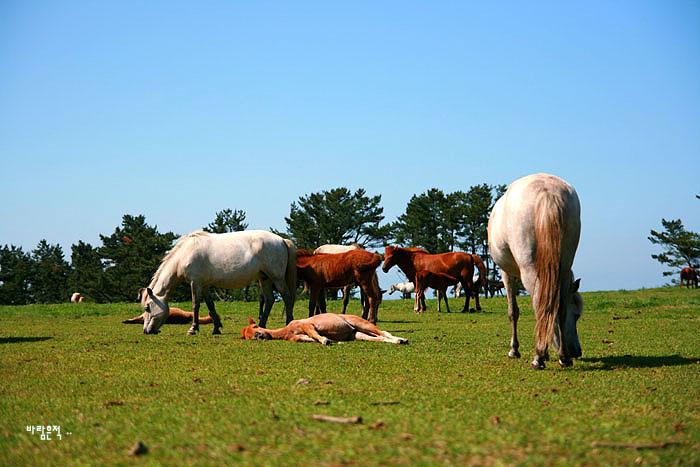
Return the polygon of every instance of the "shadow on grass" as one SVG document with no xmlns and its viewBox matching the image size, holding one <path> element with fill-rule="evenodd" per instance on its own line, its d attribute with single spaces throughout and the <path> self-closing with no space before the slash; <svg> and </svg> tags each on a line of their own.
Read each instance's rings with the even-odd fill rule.
<svg viewBox="0 0 700 467">
<path fill-rule="evenodd" d="M 419 321 L 398 320 L 378 320 L 379 323 L 385 323 L 400 324 L 404 324 L 419 323 Z"/>
<path fill-rule="evenodd" d="M 0 344 L 16 343 L 31 342 L 38 342 L 48 340 L 53 338 L 51 337 L 0 337 Z"/>
<path fill-rule="evenodd" d="M 626 355 L 622 356 L 610 356 L 598 358 L 585 358 L 579 359 L 583 362 L 589 363 L 595 366 L 585 369 L 590 371 L 597 370 L 616 370 L 628 368 L 654 368 L 666 366 L 679 366 L 695 364 L 700 361 L 700 357 L 693 357 L 689 358 L 678 355 L 658 356 L 643 356 Z"/>
</svg>

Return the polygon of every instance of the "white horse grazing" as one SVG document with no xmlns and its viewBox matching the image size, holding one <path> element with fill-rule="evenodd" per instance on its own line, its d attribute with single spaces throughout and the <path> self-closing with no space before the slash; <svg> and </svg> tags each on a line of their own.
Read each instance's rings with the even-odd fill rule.
<svg viewBox="0 0 700 467">
<path fill-rule="evenodd" d="M 78 292 L 76 292 L 72 294 L 70 299 L 71 303 L 80 303 L 84 301 L 84 297 Z"/>
<path fill-rule="evenodd" d="M 509 357 L 520 358 L 517 330 L 519 311 L 516 300 L 517 295 L 516 278 L 520 278 L 531 296 L 536 318 L 536 354 L 531 364 L 532 369 L 543 369 L 548 355 L 548 345 L 550 341 L 559 355 L 559 363 L 563 366 L 572 366 L 572 358 L 581 357 L 581 349 L 575 324 L 583 312 L 583 303 L 578 291 L 580 280 L 573 281 L 574 276 L 571 269 L 580 236 L 580 203 L 576 192 L 572 186 L 560 178 L 545 174 L 535 174 L 516 180 L 494 206 L 488 223 L 488 239 L 491 256 L 501 269 L 508 300 L 508 310 L 511 323 L 511 339 Z"/>
<path fill-rule="evenodd" d="M 269 232 L 256 230 L 218 234 L 197 231 L 182 237 L 162 261 L 149 286 L 139 290 L 139 298 L 144 309 L 144 334 L 156 334 L 169 315 L 168 298 L 179 283 L 186 282 L 192 287 L 193 323 L 187 334 L 195 334 L 199 327 L 199 306 L 203 297 L 214 323 L 214 334 L 219 334 L 222 325 L 210 295 L 209 286 L 231 289 L 242 288 L 254 280 L 259 280 L 265 299 L 265 307 L 260 311 L 259 322 L 264 325 L 274 302 L 273 287 L 281 294 L 284 301 L 287 324 L 293 320 L 293 307 L 295 299 L 297 274 L 296 269 L 296 250 L 293 243 Z"/>
<path fill-rule="evenodd" d="M 402 298 L 407 299 L 411 299 L 410 294 L 415 292 L 415 286 L 413 282 L 407 282 L 403 282 L 391 285 L 389 291 L 389 295 L 393 294 L 393 292 L 397 291 L 402 293 Z"/>
</svg>

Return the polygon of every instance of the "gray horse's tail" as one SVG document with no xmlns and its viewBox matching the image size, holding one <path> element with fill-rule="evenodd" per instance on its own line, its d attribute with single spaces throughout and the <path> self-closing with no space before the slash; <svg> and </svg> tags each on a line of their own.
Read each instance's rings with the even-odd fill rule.
<svg viewBox="0 0 700 467">
<path fill-rule="evenodd" d="M 539 197 L 536 209 L 535 232 L 537 241 L 536 254 L 536 262 L 537 288 L 536 297 L 533 297 L 533 306 L 535 310 L 536 322 L 535 332 L 536 336 L 536 348 L 542 352 L 546 349 L 549 337 L 552 333 L 560 303 L 560 271 L 563 205 L 561 198 L 552 193 L 545 191 Z"/>
</svg>

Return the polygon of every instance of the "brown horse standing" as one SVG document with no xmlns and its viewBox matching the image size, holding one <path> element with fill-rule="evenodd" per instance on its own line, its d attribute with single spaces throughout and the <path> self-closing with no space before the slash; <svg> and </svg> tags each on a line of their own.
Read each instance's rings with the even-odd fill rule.
<svg viewBox="0 0 700 467">
<path fill-rule="evenodd" d="M 385 259 L 382 269 L 385 273 L 396 264 L 405 273 L 407 277 L 415 283 L 416 272 L 425 271 L 446 274 L 455 277 L 462 285 L 466 297 L 463 312 L 468 311 L 473 285 L 474 261 L 472 255 L 462 252 L 458 252 L 438 254 L 429 254 L 424 251 L 416 249 L 387 246 L 385 252 Z M 481 311 L 478 295 L 476 299 L 476 310 Z"/>
<path fill-rule="evenodd" d="M 381 262 L 381 256 L 361 249 L 348 251 L 344 253 L 307 255 L 305 251 L 301 251 L 297 256 L 297 271 L 298 279 L 306 281 L 310 290 L 309 317 L 313 316 L 318 302 L 322 313 L 326 312 L 325 301 L 322 293 L 325 288 L 340 288 L 346 285 L 357 283 L 369 299 L 369 308 L 366 315 L 363 311 L 363 317 L 376 325 L 377 309 L 381 300 L 381 291 L 376 280 L 376 269 Z"/>
<path fill-rule="evenodd" d="M 692 267 L 687 267 L 682 269 L 680 273 L 680 285 L 682 287 L 684 280 L 688 288 L 692 282 L 693 288 L 698 288 L 698 277 L 695 268 L 691 266 Z"/>
<path fill-rule="evenodd" d="M 447 295 L 447 288 L 456 284 L 460 281 L 451 275 L 440 273 L 434 273 L 427 271 L 420 271 L 416 273 L 415 280 L 416 280 L 414 312 L 420 312 L 425 311 L 424 301 L 422 311 L 420 307 L 420 298 L 424 296 L 425 290 L 428 288 L 432 288 L 438 291 L 438 313 L 440 310 L 440 299 L 443 298 L 448 312 L 449 314 L 450 312 Z"/>
</svg>

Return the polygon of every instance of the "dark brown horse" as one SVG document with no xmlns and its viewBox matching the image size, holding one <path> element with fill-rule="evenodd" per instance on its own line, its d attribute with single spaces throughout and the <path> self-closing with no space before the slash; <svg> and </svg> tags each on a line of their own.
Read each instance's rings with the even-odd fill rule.
<svg viewBox="0 0 700 467">
<path fill-rule="evenodd" d="M 432 288 L 438 291 L 438 313 L 440 310 L 440 302 L 441 298 L 444 299 L 448 314 L 450 312 L 447 295 L 447 288 L 456 284 L 459 282 L 456 278 L 450 275 L 442 273 L 433 273 L 425 270 L 417 272 L 415 277 L 416 281 L 414 310 L 416 313 L 425 311 L 424 304 L 422 310 L 419 305 L 421 296 L 423 297 L 427 288 Z"/>
<path fill-rule="evenodd" d="M 396 264 L 409 279 L 415 282 L 416 273 L 420 271 L 426 271 L 445 274 L 455 277 L 462 285 L 466 297 L 463 312 L 467 312 L 469 308 L 469 303 L 472 293 L 473 287 L 474 260 L 471 254 L 460 252 L 437 254 L 429 254 L 424 251 L 417 249 L 388 246 L 385 251 L 385 259 L 382 269 L 385 273 Z M 476 296 L 476 310 L 481 311 L 478 296 Z"/>
<path fill-rule="evenodd" d="M 691 266 L 692 267 L 687 267 L 682 269 L 680 273 L 680 284 L 682 287 L 684 280 L 686 284 L 686 287 L 690 287 L 692 282 L 693 288 L 698 288 L 698 277 L 695 268 Z"/>
<path fill-rule="evenodd" d="M 369 306 L 367 313 L 362 312 L 364 318 L 375 324 L 377 319 L 377 309 L 381 300 L 382 293 L 376 280 L 376 269 L 381 262 L 381 256 L 364 250 L 352 250 L 344 253 L 307 255 L 305 251 L 301 251 L 297 256 L 297 273 L 298 279 L 306 281 L 310 290 L 309 317 L 314 316 L 317 302 L 323 314 L 326 310 L 325 301 L 322 292 L 327 288 L 340 288 L 346 285 L 357 283 L 368 298 Z"/>
</svg>

